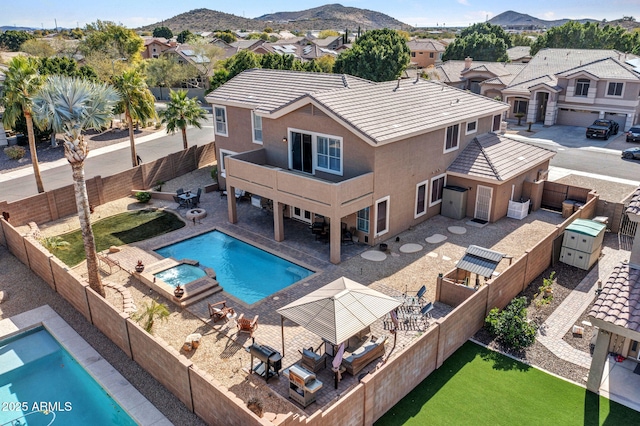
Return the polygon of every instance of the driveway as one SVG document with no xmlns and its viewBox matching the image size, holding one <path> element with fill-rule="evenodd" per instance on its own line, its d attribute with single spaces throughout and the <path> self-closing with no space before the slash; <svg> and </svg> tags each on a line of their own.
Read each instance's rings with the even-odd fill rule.
<svg viewBox="0 0 640 426">
<path fill-rule="evenodd" d="M 620 151 L 630 146 L 625 141 L 624 133 L 621 129 L 618 134 L 610 138 L 606 141 L 603 139 L 586 139 L 586 127 L 559 125 L 545 127 L 541 125 L 534 125 L 532 128 L 533 132 L 529 133 L 525 131 L 520 131 L 516 125 L 513 134 L 508 127 L 507 135 L 518 140 L 534 142 L 549 145 L 556 147 L 575 148 L 580 148 L 591 147 L 609 149 Z"/>
</svg>

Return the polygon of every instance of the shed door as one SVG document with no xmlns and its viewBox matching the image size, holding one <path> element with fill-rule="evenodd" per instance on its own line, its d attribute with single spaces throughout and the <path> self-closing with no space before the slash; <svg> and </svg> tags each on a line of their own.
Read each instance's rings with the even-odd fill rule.
<svg viewBox="0 0 640 426">
<path fill-rule="evenodd" d="M 488 222 L 490 219 L 490 211 L 492 195 L 492 188 L 478 185 L 474 218 Z"/>
</svg>

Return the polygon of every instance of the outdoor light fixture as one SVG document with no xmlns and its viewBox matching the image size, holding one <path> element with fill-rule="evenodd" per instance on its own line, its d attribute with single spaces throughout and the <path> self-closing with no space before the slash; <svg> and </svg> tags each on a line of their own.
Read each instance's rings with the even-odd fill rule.
<svg viewBox="0 0 640 426">
<path fill-rule="evenodd" d="M 283 143 L 287 143 L 288 141 L 287 137 L 283 137 L 282 140 Z"/>
</svg>

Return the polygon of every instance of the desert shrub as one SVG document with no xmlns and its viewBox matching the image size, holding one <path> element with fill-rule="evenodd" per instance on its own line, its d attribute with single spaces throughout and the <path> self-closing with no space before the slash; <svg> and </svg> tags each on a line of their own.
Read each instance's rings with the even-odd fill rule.
<svg viewBox="0 0 640 426">
<path fill-rule="evenodd" d="M 525 297 L 513 299 L 501 312 L 497 307 L 491 310 L 485 320 L 486 326 L 489 332 L 495 335 L 502 343 L 515 349 L 521 349 L 534 344 L 537 325 L 527 320 L 527 316 L 526 305 L 527 301 Z"/>
<path fill-rule="evenodd" d="M 151 198 L 151 194 L 148 192 L 144 192 L 140 191 L 142 192 L 136 192 L 135 197 L 140 203 L 148 203 Z"/>
<path fill-rule="evenodd" d="M 10 146 L 4 149 L 4 153 L 11 159 L 16 160 L 18 160 L 22 158 L 26 155 L 26 151 L 23 147 L 15 145 L 14 146 Z"/>
</svg>

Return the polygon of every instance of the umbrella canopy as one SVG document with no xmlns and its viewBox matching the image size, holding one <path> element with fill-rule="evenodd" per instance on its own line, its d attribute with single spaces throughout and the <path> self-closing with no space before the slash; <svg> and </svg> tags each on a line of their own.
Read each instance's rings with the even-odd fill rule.
<svg viewBox="0 0 640 426">
<path fill-rule="evenodd" d="M 294 322 L 335 345 L 345 341 L 377 320 L 387 313 L 401 305 L 401 302 L 391 297 L 346 278 L 342 277 L 277 310 L 284 317 Z"/>
</svg>

